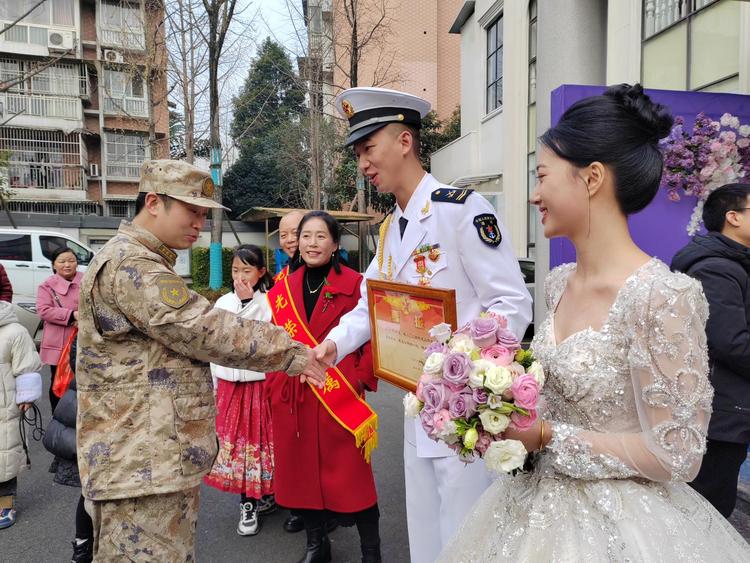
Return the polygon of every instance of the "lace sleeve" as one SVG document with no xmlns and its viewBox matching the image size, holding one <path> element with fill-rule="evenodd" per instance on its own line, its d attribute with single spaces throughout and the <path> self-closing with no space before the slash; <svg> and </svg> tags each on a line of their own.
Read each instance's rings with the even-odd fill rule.
<svg viewBox="0 0 750 563">
<path fill-rule="evenodd" d="M 545 289 L 545 299 L 547 310 L 552 311 L 556 306 L 557 302 L 560 298 L 566 286 L 569 275 L 575 268 L 575 263 L 568 263 L 557 266 L 549 272 L 545 279 L 544 285 Z"/>
<path fill-rule="evenodd" d="M 633 337 L 628 357 L 641 432 L 633 433 L 599 433 L 552 422 L 553 437 L 548 447 L 557 470 L 570 476 L 585 479 L 642 477 L 654 481 L 691 481 L 698 472 L 705 449 L 705 442 L 713 392 L 708 379 L 708 362 L 705 329 L 708 307 L 699 283 L 681 274 L 670 273 L 652 284 L 641 309 L 630 312 Z"/>
</svg>

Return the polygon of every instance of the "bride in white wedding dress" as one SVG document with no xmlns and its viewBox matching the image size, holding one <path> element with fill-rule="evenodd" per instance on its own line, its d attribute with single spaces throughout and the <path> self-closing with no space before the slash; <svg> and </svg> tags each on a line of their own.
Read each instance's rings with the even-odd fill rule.
<svg viewBox="0 0 750 563">
<path fill-rule="evenodd" d="M 660 260 L 647 256 L 631 241 L 626 216 L 642 209 L 654 198 L 661 178 L 662 161 L 656 141 L 668 134 L 673 119 L 666 108 L 652 102 L 638 86 L 621 85 L 572 105 L 559 122 L 542 137 L 537 170 L 539 179 L 532 202 L 540 207 L 546 237 L 567 236 L 576 245 L 577 263 L 557 267 L 546 280 L 546 297 L 549 314 L 538 330 L 531 347 L 548 375 L 543 394 L 546 404 L 544 414 L 530 430 L 506 432 L 507 437 L 522 440 L 528 451 L 541 450 L 533 471 L 497 480 L 482 496 L 439 560 L 447 563 L 492 561 L 539 562 L 625 561 L 630 562 L 750 562 L 750 546 L 707 501 L 686 484 L 697 475 L 703 455 L 713 392 L 709 382 L 705 330 L 708 308 L 698 281 L 670 271 Z"/>
</svg>

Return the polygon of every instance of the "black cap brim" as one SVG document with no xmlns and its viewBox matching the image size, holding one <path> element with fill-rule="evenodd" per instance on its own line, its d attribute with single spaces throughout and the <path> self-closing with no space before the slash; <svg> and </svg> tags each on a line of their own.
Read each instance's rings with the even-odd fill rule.
<svg viewBox="0 0 750 563">
<path fill-rule="evenodd" d="M 361 128 L 349 134 L 345 142 L 344 146 L 348 147 L 362 140 L 373 133 L 387 125 L 392 122 L 383 122 L 381 123 L 375 123 Z"/>
</svg>

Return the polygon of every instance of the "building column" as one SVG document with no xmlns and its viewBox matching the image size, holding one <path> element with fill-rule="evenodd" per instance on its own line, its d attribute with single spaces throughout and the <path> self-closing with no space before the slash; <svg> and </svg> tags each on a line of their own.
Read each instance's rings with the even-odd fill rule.
<svg viewBox="0 0 750 563">
<path fill-rule="evenodd" d="M 538 1 L 537 78 L 537 136 L 541 136 L 551 125 L 551 108 L 550 95 L 553 90 L 563 84 L 604 85 L 606 80 L 607 30 L 607 0 L 577 0 L 562 2 Z M 536 229 L 535 322 L 538 327 L 546 314 L 544 294 L 544 281 L 549 269 L 549 243 L 544 237 L 541 223 L 537 222 Z"/>
</svg>

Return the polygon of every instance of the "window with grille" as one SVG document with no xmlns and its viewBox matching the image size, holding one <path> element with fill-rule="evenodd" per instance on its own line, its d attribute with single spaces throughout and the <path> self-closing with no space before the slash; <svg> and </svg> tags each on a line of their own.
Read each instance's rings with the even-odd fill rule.
<svg viewBox="0 0 750 563">
<path fill-rule="evenodd" d="M 486 111 L 488 113 L 502 106 L 502 78 L 503 70 L 502 66 L 503 46 L 503 17 L 499 16 L 487 29 L 487 94 Z"/>
<path fill-rule="evenodd" d="M 148 109 L 146 95 L 146 90 L 142 76 L 138 70 L 134 68 L 128 72 L 110 69 L 105 69 L 103 73 L 104 101 L 104 109 L 106 113 L 113 113 L 136 117 L 148 117 Z"/>
<path fill-rule="evenodd" d="M 102 0 L 100 14 L 101 42 L 106 45 L 118 46 L 129 49 L 145 49 L 144 26 L 144 18 L 139 3 L 117 0 Z"/>
<path fill-rule="evenodd" d="M 75 7 L 74 0 L 47 0 L 41 3 L 37 0 L 5 0 L 0 2 L 0 20 L 11 23 L 30 11 L 21 21 L 22 24 L 31 24 L 50 26 L 75 26 Z M 28 32 L 29 28 L 23 25 L 21 27 Z M 43 44 L 46 45 L 46 32 L 45 39 Z M 27 38 L 24 42 L 28 42 L 28 34 Z"/>
<path fill-rule="evenodd" d="M 149 151 L 145 135 L 108 132 L 104 134 L 106 138 L 107 176 L 122 178 L 140 178 L 140 167 L 144 160 L 148 157 Z"/>
<path fill-rule="evenodd" d="M 60 131 L 37 130 L 21 128 L 3 127 L 0 131 L 0 151 L 7 151 L 9 156 L 8 175 L 8 185 L 12 188 L 55 189 L 86 189 L 82 163 L 80 133 L 72 133 L 67 135 Z"/>
</svg>

